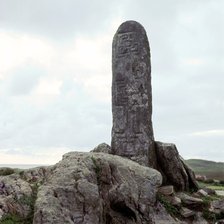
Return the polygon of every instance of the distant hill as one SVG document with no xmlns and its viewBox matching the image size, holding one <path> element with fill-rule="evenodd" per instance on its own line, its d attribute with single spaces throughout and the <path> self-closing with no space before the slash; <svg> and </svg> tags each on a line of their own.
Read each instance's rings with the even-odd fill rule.
<svg viewBox="0 0 224 224">
<path fill-rule="evenodd" d="M 206 177 L 208 178 L 220 180 L 224 180 L 224 163 L 222 162 L 217 162 L 204 160 L 198 159 L 188 159 L 190 160 L 185 160 L 185 161 L 192 169 L 196 174 L 204 175 L 208 176 Z"/>
</svg>

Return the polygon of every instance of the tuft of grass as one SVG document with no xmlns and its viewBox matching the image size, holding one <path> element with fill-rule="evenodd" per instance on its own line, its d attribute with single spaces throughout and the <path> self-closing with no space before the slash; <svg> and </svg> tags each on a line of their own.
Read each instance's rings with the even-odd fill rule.
<svg viewBox="0 0 224 224">
<path fill-rule="evenodd" d="M 92 156 L 91 158 L 94 166 L 94 170 L 96 174 L 97 180 L 98 185 L 100 185 L 100 175 L 102 170 L 98 163 L 97 162 L 96 158 L 95 158 Z"/>
<path fill-rule="evenodd" d="M 91 158 L 92 160 L 94 165 L 94 169 L 98 177 L 99 173 L 100 175 L 101 169 L 101 168 L 98 164 L 96 159 L 92 156 Z"/>
<path fill-rule="evenodd" d="M 8 214 L 4 216 L 3 217 L 0 221 L 1 224 L 30 224 L 25 222 L 17 215 L 15 214 Z"/>
<path fill-rule="evenodd" d="M 214 190 L 219 190 L 222 191 L 220 190 L 224 191 L 224 186 L 220 186 L 210 185 L 207 187 Z"/>
<path fill-rule="evenodd" d="M 207 221 L 208 220 L 212 221 L 212 223 L 216 223 L 217 219 L 215 214 L 211 212 L 207 209 L 204 209 L 202 212 L 203 219 L 204 217 Z"/>
<path fill-rule="evenodd" d="M 202 197 L 203 203 L 203 208 L 202 212 L 203 216 L 206 220 L 212 221 L 212 223 L 216 223 L 216 221 L 218 221 L 220 219 L 224 218 L 224 214 L 217 214 L 210 211 L 209 212 L 210 205 L 212 201 L 220 199 L 220 196 L 214 195 L 212 196 L 208 196 Z"/>
<path fill-rule="evenodd" d="M 219 220 L 224 218 L 224 214 L 223 213 L 217 214 L 212 212 L 207 209 L 205 209 L 202 211 L 203 217 L 207 220 L 212 221 L 212 223 L 215 223 Z"/>
<path fill-rule="evenodd" d="M 161 204 L 165 207 L 166 211 L 173 217 L 180 217 L 180 214 L 179 209 L 178 209 L 167 200 L 163 195 L 159 194 L 158 193 L 157 198 Z"/>
</svg>

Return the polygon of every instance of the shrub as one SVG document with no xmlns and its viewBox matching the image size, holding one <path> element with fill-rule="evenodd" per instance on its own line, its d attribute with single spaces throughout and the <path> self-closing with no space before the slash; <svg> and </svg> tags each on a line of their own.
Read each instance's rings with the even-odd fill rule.
<svg viewBox="0 0 224 224">
<path fill-rule="evenodd" d="M 0 176 L 5 176 L 10 175 L 14 173 L 14 169 L 10 168 L 0 168 Z"/>
<path fill-rule="evenodd" d="M 207 179 L 203 182 L 206 183 L 210 183 L 208 184 L 214 183 L 214 180 L 212 179 Z"/>
<path fill-rule="evenodd" d="M 4 216 L 3 217 L 0 221 L 1 224 L 13 224 L 17 223 L 20 224 L 20 223 L 22 224 L 23 223 L 20 217 L 14 214 L 8 214 Z"/>
<path fill-rule="evenodd" d="M 224 185 L 224 180 L 220 180 L 220 185 Z"/>
</svg>

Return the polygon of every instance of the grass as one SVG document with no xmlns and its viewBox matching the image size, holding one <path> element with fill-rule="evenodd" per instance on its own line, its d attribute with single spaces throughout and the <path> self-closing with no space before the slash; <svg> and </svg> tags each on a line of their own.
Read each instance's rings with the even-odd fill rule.
<svg viewBox="0 0 224 224">
<path fill-rule="evenodd" d="M 22 218 L 15 214 L 8 214 L 4 216 L 1 220 L 1 224 L 29 224 L 31 223 L 26 223 L 26 222 L 20 219 Z"/>
<path fill-rule="evenodd" d="M 224 191 L 224 186 L 208 185 L 208 188 L 215 190 L 217 190 Z"/>
<path fill-rule="evenodd" d="M 217 162 L 204 160 L 196 159 L 188 159 L 190 160 L 185 160 L 185 161 L 192 169 L 195 173 L 200 175 L 204 175 L 208 178 L 211 179 L 224 180 L 224 163 L 222 162 Z"/>
<path fill-rule="evenodd" d="M 224 218 L 224 213 L 218 214 L 216 214 L 210 211 L 209 210 L 211 202 L 215 200 L 218 200 L 223 197 L 216 195 L 207 195 L 209 196 L 202 197 L 203 203 L 202 208 L 201 206 L 200 210 L 202 213 L 204 218 L 207 220 L 211 221 L 212 223 L 216 223 L 216 221 L 217 221 Z M 172 217 L 181 219 L 180 209 L 171 204 L 163 195 L 159 194 L 158 193 L 157 198 L 161 204 L 165 207 L 166 210 Z M 186 193 L 190 195 L 190 193 L 188 192 Z"/>
<path fill-rule="evenodd" d="M 156 196 L 159 198 L 157 198 L 161 204 L 165 207 L 166 211 L 173 217 L 180 217 L 180 214 L 179 209 L 178 209 L 167 200 L 163 195 L 159 194 Z"/>
<path fill-rule="evenodd" d="M 219 185 L 206 183 L 198 181 L 199 187 L 202 188 L 206 187 L 207 188 L 211 188 L 209 189 L 224 191 L 224 185 Z"/>
</svg>

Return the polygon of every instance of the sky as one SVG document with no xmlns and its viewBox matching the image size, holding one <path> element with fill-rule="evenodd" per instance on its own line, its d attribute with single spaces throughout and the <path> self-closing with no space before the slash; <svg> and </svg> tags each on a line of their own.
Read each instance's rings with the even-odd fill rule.
<svg viewBox="0 0 224 224">
<path fill-rule="evenodd" d="M 224 78 L 224 65 L 223 61 L 224 53 L 224 23 L 224 0 L 190 0 L 186 1 L 174 0 L 116 0 L 112 1 L 104 0 L 19 0 L 0 0 L 0 164 L 52 164 L 58 162 L 64 153 L 71 151 L 89 151 L 102 142 L 110 143 L 111 139 L 112 117 L 111 107 L 112 61 L 111 57 L 113 36 L 121 23 L 127 20 L 135 20 L 141 23 L 146 30 L 149 40 L 151 50 L 153 113 L 154 140 L 171 143 L 175 143 L 180 153 L 185 159 L 196 158 L 218 161 L 224 161 L 224 92 L 223 88 Z"/>
</svg>

